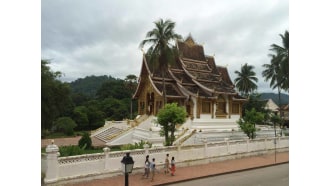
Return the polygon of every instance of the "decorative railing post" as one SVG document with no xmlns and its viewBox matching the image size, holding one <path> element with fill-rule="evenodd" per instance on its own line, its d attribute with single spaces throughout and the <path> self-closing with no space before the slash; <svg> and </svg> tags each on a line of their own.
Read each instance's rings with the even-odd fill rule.
<svg viewBox="0 0 330 186">
<path fill-rule="evenodd" d="M 224 139 L 226 143 L 227 149 L 227 154 L 230 154 L 229 149 L 229 138 L 224 138 Z"/>
<path fill-rule="evenodd" d="M 148 144 L 144 144 L 143 146 L 145 151 L 145 155 L 146 157 L 149 153 L 149 145 Z"/>
<path fill-rule="evenodd" d="M 207 140 L 205 137 L 202 141 L 204 144 L 204 158 L 207 158 Z"/>
<path fill-rule="evenodd" d="M 247 152 L 250 152 L 249 143 L 250 143 L 250 139 L 248 138 L 246 139 L 247 145 Z"/>
<path fill-rule="evenodd" d="M 281 148 L 281 136 L 278 136 L 278 143 L 277 147 L 280 148 Z"/>
<path fill-rule="evenodd" d="M 46 148 L 47 160 L 47 165 L 45 178 L 44 180 L 46 183 L 55 182 L 57 181 L 59 173 L 59 166 L 58 162 L 59 150 L 58 146 L 54 144 L 54 140 L 52 140 L 50 146 L 49 144 Z"/>
<path fill-rule="evenodd" d="M 103 148 L 103 149 L 105 156 L 105 165 L 104 169 L 107 170 L 111 169 L 110 168 L 109 157 L 110 148 L 108 147 L 107 147 Z"/>
<path fill-rule="evenodd" d="M 180 142 L 177 146 L 177 160 L 175 161 L 181 161 L 181 155 L 180 157 L 181 151 L 181 145 Z"/>
</svg>

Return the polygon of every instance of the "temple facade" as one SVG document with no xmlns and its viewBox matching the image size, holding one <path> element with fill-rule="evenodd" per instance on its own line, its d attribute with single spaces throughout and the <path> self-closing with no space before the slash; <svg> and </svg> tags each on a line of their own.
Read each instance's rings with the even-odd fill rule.
<svg viewBox="0 0 330 186">
<path fill-rule="evenodd" d="M 216 65 L 214 57 L 210 56 L 204 54 L 204 49 L 202 45 L 196 43 L 190 35 L 185 41 L 176 41 L 176 46 L 179 52 L 179 56 L 174 63 L 169 65 L 167 70 L 165 70 L 165 87 L 167 103 L 175 102 L 184 107 L 190 118 L 199 119 L 224 119 L 237 118 L 241 117 L 242 111 L 242 104 L 247 100 L 239 95 L 235 90 L 226 67 Z M 157 115 L 158 111 L 163 107 L 163 79 L 160 71 L 148 62 L 145 54 L 143 54 L 142 65 L 137 88 L 133 98 L 138 100 L 138 115 Z"/>
</svg>

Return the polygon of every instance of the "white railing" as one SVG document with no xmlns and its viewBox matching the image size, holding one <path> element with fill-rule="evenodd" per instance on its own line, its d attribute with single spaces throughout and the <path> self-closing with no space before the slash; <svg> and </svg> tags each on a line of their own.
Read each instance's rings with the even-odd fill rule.
<svg viewBox="0 0 330 186">
<path fill-rule="evenodd" d="M 68 180 L 76 178 L 80 178 L 86 176 L 91 176 L 113 173 L 119 173 L 121 170 L 121 164 L 120 162 L 128 151 L 135 161 L 134 165 L 134 169 L 138 170 L 143 169 L 145 157 L 148 154 L 151 158 L 155 158 L 156 164 L 160 165 L 164 163 L 164 158 L 167 153 L 175 157 L 179 167 L 189 161 L 189 163 L 200 160 L 209 161 L 209 158 L 217 159 L 231 158 L 229 157 L 239 155 L 236 157 L 247 156 L 256 153 L 267 153 L 267 151 L 275 149 L 274 138 L 266 138 L 264 139 L 226 141 L 210 143 L 203 139 L 203 144 L 199 145 L 184 146 L 160 147 L 126 151 L 114 152 L 110 152 L 110 148 L 104 148 L 104 153 L 91 154 L 58 158 L 58 148 L 49 145 L 46 150 L 47 154 L 42 154 L 42 170 L 45 175 L 44 183 L 56 183 L 64 180 Z M 284 151 L 288 151 L 289 143 L 289 137 L 277 137 L 276 149 L 278 150 L 284 149 Z"/>
</svg>

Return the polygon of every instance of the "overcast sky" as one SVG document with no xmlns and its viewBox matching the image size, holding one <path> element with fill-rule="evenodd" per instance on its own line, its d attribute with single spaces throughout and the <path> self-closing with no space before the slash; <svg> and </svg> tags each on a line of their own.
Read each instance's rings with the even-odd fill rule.
<svg viewBox="0 0 330 186">
<path fill-rule="evenodd" d="M 197 0 L 163 0 L 143 0 L 139 1 L 127 0 L 55 0 L 41 0 L 41 59 L 51 59 L 51 68 L 55 71 L 60 71 L 64 74 L 63 81 L 69 82 L 92 75 L 111 75 L 112 77 L 124 79 L 129 74 L 139 75 L 141 67 L 142 53 L 138 47 L 140 42 L 145 38 L 146 33 L 154 28 L 153 22 L 161 18 L 170 19 L 176 23 L 175 32 L 186 38 L 190 33 L 197 43 L 203 44 L 205 55 L 215 55 L 215 64 L 224 66 L 228 65 L 228 69 L 232 80 L 236 78 L 235 70 L 240 70 L 241 65 L 247 63 L 254 66 L 258 79 L 258 92 L 277 92 L 269 88 L 269 82 L 265 82 L 261 74 L 263 69 L 262 65 L 271 61 L 268 56 L 270 45 L 274 43 L 282 45 L 280 35 L 289 29 L 289 0 L 207 0 L 203 1 Z"/>
</svg>

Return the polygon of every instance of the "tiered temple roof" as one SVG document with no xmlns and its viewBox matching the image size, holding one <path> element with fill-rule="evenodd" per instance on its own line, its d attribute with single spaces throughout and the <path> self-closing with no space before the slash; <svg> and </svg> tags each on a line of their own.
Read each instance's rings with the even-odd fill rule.
<svg viewBox="0 0 330 186">
<path fill-rule="evenodd" d="M 179 56 L 175 62 L 175 64 L 171 64 L 165 73 L 166 97 L 172 97 L 183 98 L 192 95 L 202 97 L 215 98 L 220 94 L 232 95 L 238 99 L 245 99 L 238 96 L 235 90 L 226 67 L 218 66 L 215 63 L 214 57 L 205 55 L 203 46 L 196 43 L 190 35 L 185 41 L 177 41 L 177 47 L 179 52 Z M 148 76 L 157 92 L 162 93 L 163 89 L 161 71 L 156 69 L 152 71 L 149 69 L 153 69 L 144 56 L 142 66 L 139 85 L 133 98 L 137 98 L 143 87 L 141 80 L 142 75 L 148 75 Z"/>
</svg>

